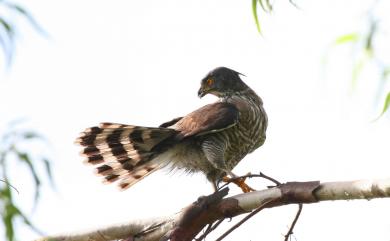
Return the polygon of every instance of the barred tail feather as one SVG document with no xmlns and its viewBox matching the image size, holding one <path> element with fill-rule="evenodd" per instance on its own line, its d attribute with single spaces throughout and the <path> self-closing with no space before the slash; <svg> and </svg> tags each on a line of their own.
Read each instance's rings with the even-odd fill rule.
<svg viewBox="0 0 390 241">
<path fill-rule="evenodd" d="M 96 127 L 88 128 L 76 139 L 76 143 L 80 145 L 84 148 L 80 153 L 86 157 L 85 163 L 95 165 L 99 165 L 96 169 L 96 174 L 103 176 L 104 183 L 111 183 L 119 180 L 119 186 L 122 190 L 129 187 L 161 167 L 163 160 L 154 157 L 159 154 L 155 147 L 163 141 L 177 133 L 175 130 L 167 128 L 158 128 L 144 127 L 111 123 L 103 123 Z"/>
</svg>

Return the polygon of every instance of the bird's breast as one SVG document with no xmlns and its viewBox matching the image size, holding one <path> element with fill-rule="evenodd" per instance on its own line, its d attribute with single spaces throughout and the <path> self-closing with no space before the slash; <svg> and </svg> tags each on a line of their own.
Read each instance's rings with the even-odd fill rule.
<svg viewBox="0 0 390 241">
<path fill-rule="evenodd" d="M 239 161 L 246 155 L 259 147 L 264 143 L 266 136 L 267 121 L 267 117 L 262 105 L 261 99 L 259 97 L 255 98 L 250 96 L 246 97 L 244 96 L 232 100 L 232 103 L 236 105 L 240 112 L 239 119 L 237 125 L 232 128 L 228 130 L 227 135 L 229 140 L 229 144 L 225 154 L 227 159 L 232 159 L 234 165 Z"/>
</svg>

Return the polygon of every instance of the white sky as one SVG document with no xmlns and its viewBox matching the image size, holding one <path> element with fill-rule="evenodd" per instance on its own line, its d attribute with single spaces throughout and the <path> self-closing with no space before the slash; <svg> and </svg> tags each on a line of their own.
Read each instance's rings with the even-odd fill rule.
<svg viewBox="0 0 390 241">
<path fill-rule="evenodd" d="M 285 1 L 277 1 L 274 14 L 265 16 L 260 12 L 260 19 L 264 33 L 262 38 L 257 34 L 251 11 L 250 1 L 221 0 L 217 1 L 118 1 L 35 0 L 20 2 L 30 10 L 50 35 L 48 39 L 42 38 L 23 22 L 14 63 L 10 72 L 1 76 L 0 113 L 2 124 L 17 117 L 28 117 L 31 125 L 47 137 L 53 150 L 52 158 L 57 192 L 45 188 L 40 205 L 30 216 L 36 225 L 49 234 L 85 229 L 133 219 L 174 213 L 195 200 L 198 196 L 209 194 L 212 186 L 200 175 L 167 174 L 163 172 L 152 175 L 125 192 L 119 192 L 115 186 L 104 186 L 92 173 L 92 169 L 82 165 L 79 150 L 73 143 L 79 132 L 86 128 L 105 121 L 152 126 L 181 115 L 214 100 L 211 96 L 199 100 L 196 94 L 201 78 L 210 70 L 218 66 L 227 66 L 247 75 L 245 81 L 263 98 L 270 122 L 265 145 L 253 154 L 246 157 L 234 171 L 240 174 L 253 173 L 261 171 L 282 181 L 307 181 L 312 180 L 331 181 L 389 177 L 389 115 L 376 122 L 370 122 L 379 112 L 374 99 L 377 73 L 372 69 L 364 72 L 355 91 L 351 95 L 351 53 L 348 48 L 330 47 L 336 37 L 363 28 L 365 11 L 372 1 L 302 1 L 298 3 L 301 9 L 294 8 Z M 369 201 L 330 202 L 305 206 L 295 232 L 296 240 L 390 240 L 389 200 L 373 200 Z M 295 213 L 295 205 L 263 211 L 225 240 L 281 240 Z M 32 187 L 25 168 L 15 165 L 12 182 L 19 190 L 20 194 L 15 196 L 28 213 L 31 208 Z M 25 228 L 18 229 L 20 240 L 30 240 L 38 236 Z M 389 48 L 383 44 L 383 56 L 389 59 Z M 260 189 L 269 183 L 252 184 Z M 383 9 L 390 9 L 389 4 L 383 4 Z M 233 188 L 232 193 L 239 192 Z"/>
</svg>

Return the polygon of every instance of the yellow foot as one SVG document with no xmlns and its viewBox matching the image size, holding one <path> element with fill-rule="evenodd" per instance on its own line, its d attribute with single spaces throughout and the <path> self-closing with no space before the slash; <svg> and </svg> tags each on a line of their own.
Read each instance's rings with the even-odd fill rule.
<svg viewBox="0 0 390 241">
<path fill-rule="evenodd" d="M 255 191 L 256 190 L 252 188 L 245 183 L 245 179 L 247 178 L 236 177 L 230 178 L 228 176 L 224 176 L 221 180 L 227 183 L 231 183 L 231 182 L 235 184 L 239 187 L 241 188 L 241 190 L 245 193 L 247 193 L 251 191 Z"/>
</svg>

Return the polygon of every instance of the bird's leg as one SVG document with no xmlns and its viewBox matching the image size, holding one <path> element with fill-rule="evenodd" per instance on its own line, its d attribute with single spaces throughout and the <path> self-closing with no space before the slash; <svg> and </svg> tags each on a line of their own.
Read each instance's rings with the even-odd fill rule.
<svg viewBox="0 0 390 241">
<path fill-rule="evenodd" d="M 231 178 L 229 178 L 226 176 L 222 178 L 222 181 L 229 183 L 232 182 L 241 188 L 243 192 L 247 192 L 254 191 L 254 189 L 248 186 L 245 182 L 245 178 L 241 178 L 233 173 L 227 167 L 226 162 L 224 158 L 224 153 L 226 146 L 224 142 L 220 142 L 217 140 L 212 139 L 208 139 L 202 142 L 202 149 L 207 159 L 212 165 L 215 169 L 213 169 L 207 173 L 207 177 L 213 184 L 213 188 L 219 188 L 215 180 L 220 180 L 221 176 L 217 173 L 224 173 L 228 174 Z"/>
<path fill-rule="evenodd" d="M 206 176 L 208 180 L 212 185 L 214 192 L 215 192 L 219 191 L 218 184 L 219 182 L 217 177 L 215 171 L 208 172 Z"/>
<path fill-rule="evenodd" d="M 246 193 L 251 191 L 255 191 L 256 190 L 252 188 L 245 183 L 246 178 L 243 178 L 238 176 L 232 172 L 230 171 L 226 171 L 226 172 L 230 177 L 230 179 L 227 175 L 222 178 L 222 181 L 227 182 L 231 182 L 235 184 L 239 187 L 240 187 L 243 192 Z"/>
<path fill-rule="evenodd" d="M 216 181 L 213 181 L 211 182 L 214 192 L 217 192 L 218 190 L 218 186 Z"/>
</svg>

